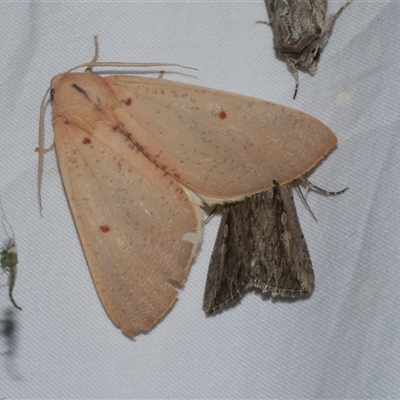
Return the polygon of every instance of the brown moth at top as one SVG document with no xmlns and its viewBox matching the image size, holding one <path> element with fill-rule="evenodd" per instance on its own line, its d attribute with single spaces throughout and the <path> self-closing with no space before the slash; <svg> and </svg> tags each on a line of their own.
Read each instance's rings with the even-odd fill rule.
<svg viewBox="0 0 400 400">
<path fill-rule="evenodd" d="M 327 0 L 266 0 L 270 24 L 273 30 L 274 44 L 277 53 L 284 57 L 289 70 L 294 77 L 296 85 L 293 99 L 296 97 L 299 83 L 298 68 L 304 68 L 312 75 L 316 72 L 318 59 L 321 52 L 327 43 L 337 19 L 344 9 L 350 4 L 352 0 L 348 0 L 335 15 L 326 16 L 327 6 Z"/>
<path fill-rule="evenodd" d="M 57 157 L 64 185 L 80 238 L 98 294 L 110 318 L 125 334 L 132 336 L 150 329 L 174 304 L 180 287 L 184 284 L 191 263 L 201 239 L 202 205 L 231 202 L 274 187 L 274 181 L 285 184 L 301 176 L 316 165 L 337 143 L 337 138 L 327 126 L 312 116 L 284 106 L 232 93 L 160 79 L 124 75 L 103 77 L 89 73 L 72 73 L 74 69 L 53 78 L 49 89 L 51 94 Z M 44 148 L 44 99 L 41 111 L 39 149 L 39 187 L 41 182 Z M 117 66 L 150 66 L 148 64 L 108 63 L 91 62 L 78 67 Z"/>
</svg>

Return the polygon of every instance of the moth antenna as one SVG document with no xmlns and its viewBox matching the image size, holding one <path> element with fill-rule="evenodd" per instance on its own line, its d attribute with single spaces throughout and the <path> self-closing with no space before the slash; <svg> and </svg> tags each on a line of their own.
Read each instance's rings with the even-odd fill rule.
<svg viewBox="0 0 400 400">
<path fill-rule="evenodd" d="M 292 57 L 287 56 L 285 62 L 286 60 L 287 69 L 288 67 L 290 73 L 291 73 L 295 80 L 295 89 L 293 97 L 294 100 L 296 98 L 299 86 L 299 75 L 298 71 L 296 67 L 296 60 L 291 58 Z"/>
<path fill-rule="evenodd" d="M 151 63 L 141 63 L 119 62 L 99 62 L 89 62 L 80 64 L 66 71 L 65 73 L 69 73 L 74 71 L 80 68 L 85 68 L 87 69 L 91 67 L 106 67 L 129 68 L 133 68 L 131 67 L 137 68 L 158 67 L 162 67 L 166 66 L 171 67 L 176 67 L 198 71 L 197 68 L 185 66 L 180 64 L 170 63 L 161 63 L 157 62 Z"/>
<path fill-rule="evenodd" d="M 116 67 L 150 67 L 167 66 L 171 66 L 194 70 L 198 70 L 197 68 L 189 67 L 178 64 L 170 63 L 140 63 L 118 62 L 98 62 L 99 54 L 99 43 L 98 36 L 96 35 L 94 36 L 95 48 L 95 54 L 91 62 L 87 63 L 81 64 L 65 72 L 68 73 L 83 67 L 87 67 L 86 68 L 85 72 L 92 72 L 92 67 L 109 67 L 107 66 Z M 164 71 L 160 71 L 160 75 L 164 73 Z M 162 75 L 158 77 L 162 78 Z"/>
<path fill-rule="evenodd" d="M 297 80 L 295 84 L 295 89 L 293 97 L 293 99 L 294 101 L 296 97 L 298 92 L 299 83 Z"/>
<path fill-rule="evenodd" d="M 287 65 L 291 73 L 295 80 L 295 89 L 293 97 L 293 99 L 294 101 L 296 97 L 298 92 L 299 84 L 299 76 L 298 71 L 296 67 L 295 61 L 292 60 L 288 58 L 286 58 Z"/>
<path fill-rule="evenodd" d="M 42 205 L 41 192 L 41 188 L 43 168 L 44 153 L 50 150 L 46 150 L 44 146 L 44 121 L 45 109 L 47 101 L 47 97 L 51 89 L 51 86 L 49 86 L 42 100 L 40 108 L 39 129 L 39 145 L 37 149 L 39 155 L 38 166 L 38 189 L 39 205 L 41 210 L 43 209 Z M 54 146 L 54 141 L 53 144 L 49 149 L 52 149 Z"/>
<path fill-rule="evenodd" d="M 95 51 L 95 53 L 93 58 L 91 62 L 92 63 L 96 63 L 98 59 L 99 55 L 99 44 L 98 37 L 96 34 L 94 37 Z M 85 71 L 85 73 L 92 73 L 92 71 L 93 67 L 87 67 Z"/>
<path fill-rule="evenodd" d="M 312 216 L 314 220 L 318 223 L 318 221 L 311 208 L 307 202 L 306 198 L 307 194 L 307 188 L 306 191 L 306 196 L 304 196 L 304 195 L 299 184 L 299 180 L 304 178 L 302 178 L 295 180 L 297 188 L 301 198 L 304 204 Z"/>
<path fill-rule="evenodd" d="M 96 35 L 94 36 L 95 50 L 95 54 L 92 61 L 93 63 L 97 62 L 99 55 L 99 44 L 98 35 Z"/>
</svg>

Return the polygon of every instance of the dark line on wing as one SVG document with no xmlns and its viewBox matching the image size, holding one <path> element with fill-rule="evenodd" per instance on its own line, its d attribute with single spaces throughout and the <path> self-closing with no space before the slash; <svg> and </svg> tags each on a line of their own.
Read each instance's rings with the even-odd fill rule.
<svg viewBox="0 0 400 400">
<path fill-rule="evenodd" d="M 89 100 L 88 96 L 86 91 L 77 85 L 76 84 L 72 84 L 71 86 L 80 93 L 84 95 L 87 100 Z"/>
</svg>

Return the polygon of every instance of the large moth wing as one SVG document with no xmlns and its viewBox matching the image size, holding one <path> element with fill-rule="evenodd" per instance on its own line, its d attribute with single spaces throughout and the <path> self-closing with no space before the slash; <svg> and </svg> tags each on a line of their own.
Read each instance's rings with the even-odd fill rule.
<svg viewBox="0 0 400 400">
<path fill-rule="evenodd" d="M 177 182 L 158 168 L 139 152 L 128 160 L 116 153 L 105 143 L 62 118 L 55 118 L 55 136 L 58 161 L 69 202 L 84 250 L 98 294 L 110 318 L 125 333 L 130 336 L 149 329 L 169 310 L 177 296 L 177 287 L 184 284 L 196 247 L 196 241 L 200 242 L 200 226 L 196 208 Z"/>
<path fill-rule="evenodd" d="M 203 306 L 204 310 L 208 313 L 227 305 L 245 290 L 253 287 L 260 288 L 264 292 L 271 292 L 273 296 L 293 297 L 310 294 L 314 286 L 314 276 L 310 257 L 297 215 L 293 198 L 291 185 L 280 186 L 276 182 L 274 188 L 250 197 L 241 202 L 224 206 L 220 226 L 211 259 L 206 283 Z"/>
<path fill-rule="evenodd" d="M 336 136 L 326 125 L 312 116 L 284 106 L 245 96 L 166 80 L 131 76 L 114 76 L 103 78 L 113 90 L 121 105 L 115 112 L 134 141 L 151 160 L 181 183 L 196 193 L 208 197 L 232 201 L 271 188 L 273 179 L 283 184 L 299 177 L 316 165 L 337 142 Z"/>
</svg>

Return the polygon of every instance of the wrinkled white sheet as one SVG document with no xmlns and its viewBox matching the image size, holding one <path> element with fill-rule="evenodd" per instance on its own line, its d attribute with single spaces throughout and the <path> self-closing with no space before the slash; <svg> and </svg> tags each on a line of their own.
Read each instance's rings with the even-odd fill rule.
<svg viewBox="0 0 400 400">
<path fill-rule="evenodd" d="M 400 101 L 399 66 L 400 10 L 398 1 L 354 1 L 338 20 L 314 77 L 301 72 L 298 99 L 292 100 L 294 82 L 284 63 L 274 56 L 271 28 L 254 22 L 268 17 L 262 0 L 234 2 L 147 1 L 115 2 L 0 2 L 1 73 L 0 120 L 0 195 L 4 210 L 16 236 L 19 258 L 19 273 L 13 297 L 24 309 L 17 313 L 18 333 L 13 354 L 0 355 L 0 398 L 395 398 L 400 396 Z M 52 76 L 93 58 L 93 35 L 100 37 L 100 61 L 173 62 L 199 68 L 199 72 L 169 68 L 165 78 L 244 94 L 288 105 L 313 114 L 331 127 L 339 138 L 339 146 L 309 177 L 316 184 L 334 191 L 349 185 L 349 192 L 333 199 L 312 193 L 307 199 L 318 220 L 317 224 L 297 197 L 298 212 L 312 258 L 316 277 L 316 289 L 310 299 L 295 302 L 264 299 L 257 293 L 248 293 L 236 307 L 208 319 L 202 310 L 203 293 L 209 261 L 219 221 L 216 217 L 205 229 L 203 243 L 184 288 L 171 312 L 151 331 L 130 341 L 110 322 L 97 297 L 63 189 L 54 151 L 46 155 L 42 189 L 44 211 L 40 214 L 37 189 L 37 156 L 39 105 Z M 0 320 L 9 304 L 7 288 L 0 288 Z M 53 142 L 49 106 L 47 110 L 46 146 Z M 330 12 L 338 10 L 345 0 L 329 2 Z M 0 352 L 7 351 L 7 340 L 0 336 Z M 7 240 L 2 230 L 0 240 Z"/>
</svg>

